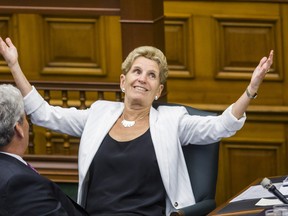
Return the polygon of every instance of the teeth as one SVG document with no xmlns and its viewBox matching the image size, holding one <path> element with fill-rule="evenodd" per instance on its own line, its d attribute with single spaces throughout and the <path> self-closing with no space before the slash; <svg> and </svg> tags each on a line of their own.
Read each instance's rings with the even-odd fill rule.
<svg viewBox="0 0 288 216">
<path fill-rule="evenodd" d="M 146 91 L 146 89 L 142 87 L 136 86 L 135 89 L 142 91 Z"/>
</svg>

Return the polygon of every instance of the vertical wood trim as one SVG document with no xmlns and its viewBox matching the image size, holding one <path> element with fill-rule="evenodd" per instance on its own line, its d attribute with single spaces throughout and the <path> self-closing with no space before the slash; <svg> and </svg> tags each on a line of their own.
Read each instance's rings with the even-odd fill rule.
<svg viewBox="0 0 288 216">
<path fill-rule="evenodd" d="M 136 0 L 138 1 L 130 0 L 120 0 L 120 8 L 121 14 L 120 19 L 122 34 L 122 55 L 124 60 L 127 55 L 136 47 L 143 45 L 149 45 L 154 46 L 158 48 L 163 51 L 165 51 L 164 30 L 164 15 L 163 0 Z"/>
</svg>

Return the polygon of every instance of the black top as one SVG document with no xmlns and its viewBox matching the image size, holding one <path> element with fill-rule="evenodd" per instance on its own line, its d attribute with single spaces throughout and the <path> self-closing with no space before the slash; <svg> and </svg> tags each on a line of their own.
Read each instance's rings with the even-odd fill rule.
<svg viewBox="0 0 288 216">
<path fill-rule="evenodd" d="M 91 215 L 103 216 L 138 215 L 156 216 L 165 215 L 165 201 L 166 193 L 162 181 L 149 129 L 143 135 L 133 140 L 125 142 L 118 142 L 112 138 L 107 134 L 93 160 L 89 169 L 89 179 L 86 210 Z"/>
</svg>

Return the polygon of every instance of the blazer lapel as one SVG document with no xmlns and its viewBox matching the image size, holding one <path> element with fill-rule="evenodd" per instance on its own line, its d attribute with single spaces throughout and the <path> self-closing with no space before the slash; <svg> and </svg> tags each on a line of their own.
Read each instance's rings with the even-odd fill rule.
<svg viewBox="0 0 288 216">
<path fill-rule="evenodd" d="M 119 109 L 111 110 L 109 114 L 103 116 L 103 115 L 99 118 L 95 118 L 91 121 L 95 121 L 99 122 L 97 124 L 102 126 L 92 127 L 89 125 L 88 127 L 93 130 L 89 132 L 92 133 L 97 133 L 97 136 L 92 136 L 90 135 L 91 138 L 87 144 L 87 141 L 80 141 L 82 142 L 86 142 L 85 145 L 85 149 L 82 149 L 81 156 L 83 160 L 81 163 L 82 167 L 82 172 L 85 176 L 87 173 L 90 165 L 93 159 L 103 140 L 107 134 L 121 114 L 124 108 L 123 104 L 121 109 Z M 84 153 L 84 158 L 83 156 Z M 80 160 L 79 163 L 80 165 Z"/>
<path fill-rule="evenodd" d="M 160 171 L 165 188 L 168 189 L 170 184 L 170 180 L 169 175 L 170 175 L 169 170 L 169 158 L 168 145 L 164 144 L 167 143 L 167 139 L 168 137 L 162 136 L 168 131 L 165 131 L 165 128 L 161 127 L 161 124 L 158 124 L 158 112 L 155 108 L 151 108 L 150 113 L 150 130 L 153 143 L 157 160 Z"/>
</svg>

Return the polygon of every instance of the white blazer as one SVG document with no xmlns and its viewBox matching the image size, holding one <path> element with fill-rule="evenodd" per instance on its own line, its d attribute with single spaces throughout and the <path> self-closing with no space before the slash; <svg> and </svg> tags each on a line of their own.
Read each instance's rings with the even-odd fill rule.
<svg viewBox="0 0 288 216">
<path fill-rule="evenodd" d="M 185 107 L 160 106 L 157 110 L 151 107 L 149 119 L 150 131 L 163 183 L 167 194 L 166 199 L 166 215 L 168 215 L 174 210 L 195 204 L 195 200 L 191 186 L 186 165 L 181 146 L 191 143 L 196 144 L 205 144 L 214 143 L 224 137 L 229 137 L 235 134 L 244 124 L 246 116 L 238 120 L 231 113 L 232 104 L 220 116 L 209 116 L 205 117 L 188 115 Z M 50 106 L 33 87 L 33 90 L 24 98 L 26 114 L 31 115 L 31 119 L 34 124 L 45 127 L 58 132 L 64 133 L 81 138 L 80 142 L 78 159 L 79 173 L 78 203 L 84 206 L 86 202 L 87 185 L 89 178 L 89 174 L 88 170 L 93 159 L 101 143 L 106 135 L 122 113 L 124 108 L 124 104 L 120 102 L 115 102 L 100 100 L 93 103 L 89 109 L 83 110 L 78 110 L 74 108 L 66 108 Z"/>
</svg>

